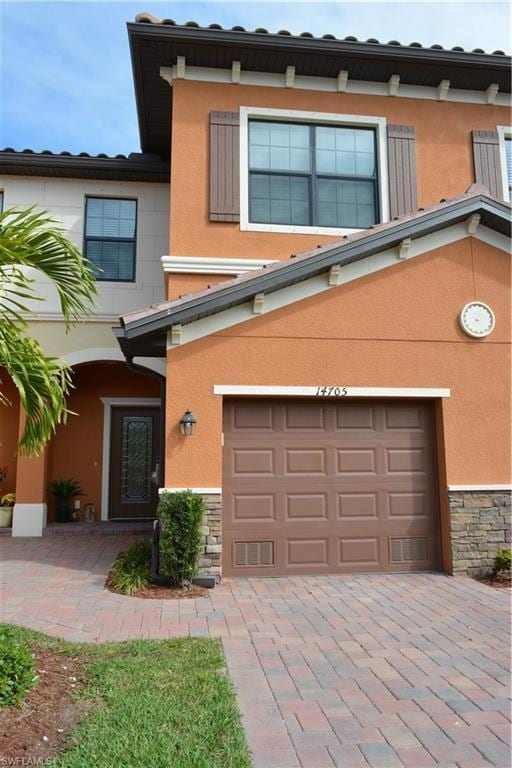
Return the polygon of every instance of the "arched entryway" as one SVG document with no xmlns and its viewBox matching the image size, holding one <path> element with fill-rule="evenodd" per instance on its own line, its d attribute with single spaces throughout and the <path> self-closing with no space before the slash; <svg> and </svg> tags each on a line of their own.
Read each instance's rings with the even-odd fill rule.
<svg viewBox="0 0 512 768">
<path fill-rule="evenodd" d="M 66 424 L 58 427 L 48 449 L 48 482 L 56 478 L 76 477 L 84 491 L 84 496 L 79 499 L 82 515 L 85 504 L 93 504 L 95 520 L 149 518 L 154 516 L 156 505 L 159 476 L 162 459 L 160 455 L 160 385 L 157 378 L 136 373 L 128 368 L 126 363 L 102 360 L 74 366 L 73 384 L 74 388 L 68 400 L 68 406 L 71 412 Z M 52 499 L 48 496 L 48 522 L 55 520 Z"/>
</svg>

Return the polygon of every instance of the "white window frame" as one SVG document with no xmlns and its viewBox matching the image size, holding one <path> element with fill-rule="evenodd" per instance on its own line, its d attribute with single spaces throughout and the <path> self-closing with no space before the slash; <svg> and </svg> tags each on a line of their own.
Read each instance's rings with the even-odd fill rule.
<svg viewBox="0 0 512 768">
<path fill-rule="evenodd" d="M 497 126 L 497 130 L 499 141 L 500 166 L 501 170 L 502 186 L 503 199 L 508 202 L 511 202 L 509 193 L 506 162 L 505 143 L 506 139 L 512 139 L 512 126 Z"/>
<path fill-rule="evenodd" d="M 275 121 L 338 124 L 342 126 L 370 127 L 376 129 L 377 139 L 378 186 L 379 192 L 379 224 L 389 220 L 389 203 L 386 118 L 381 116 L 367 116 L 255 107 L 240 107 L 240 230 L 245 231 L 342 236 L 361 231 L 359 228 L 342 228 L 255 223 L 249 222 L 249 152 L 248 125 L 250 119 L 267 119 Z"/>
</svg>

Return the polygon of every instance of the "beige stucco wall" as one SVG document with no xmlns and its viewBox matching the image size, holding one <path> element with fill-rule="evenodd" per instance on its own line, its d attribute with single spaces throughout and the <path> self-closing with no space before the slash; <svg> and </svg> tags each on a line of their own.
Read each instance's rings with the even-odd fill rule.
<svg viewBox="0 0 512 768">
<path fill-rule="evenodd" d="M 131 311 L 143 308 L 164 298 L 164 281 L 160 259 L 168 250 L 169 210 L 169 189 L 168 184 L 7 176 L 0 176 L 0 190 L 4 190 L 4 208 L 38 206 L 46 210 L 63 225 L 70 240 L 81 250 L 83 246 L 85 203 L 85 195 L 105 197 L 124 197 L 138 200 L 136 259 L 136 279 L 135 283 L 98 282 L 98 297 L 95 308 L 95 315 L 112 318 Z M 60 312 L 56 294 L 51 285 L 38 278 L 38 289 L 45 302 L 34 302 L 33 307 L 38 316 L 49 319 L 54 317 Z"/>
</svg>

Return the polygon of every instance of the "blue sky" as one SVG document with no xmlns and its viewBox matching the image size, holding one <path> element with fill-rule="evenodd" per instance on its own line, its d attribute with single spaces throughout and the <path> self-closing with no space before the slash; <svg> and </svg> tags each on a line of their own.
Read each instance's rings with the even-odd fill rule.
<svg viewBox="0 0 512 768">
<path fill-rule="evenodd" d="M 145 0 L 138 2 L 26 2 L 0 0 L 0 146 L 44 150 L 117 154 L 139 150 L 139 144 L 126 25 L 138 12 L 147 11 L 160 18 L 171 18 L 180 24 L 193 19 L 204 25 L 215 22 L 225 26 L 241 25 L 249 29 L 262 26 L 273 32 L 285 28 L 294 33 L 309 31 L 317 35 L 329 32 L 339 37 L 353 35 L 361 39 L 373 37 L 385 42 L 395 38 L 406 44 L 415 40 L 427 46 L 437 43 L 447 47 L 460 45 L 469 50 L 478 46 L 487 51 L 510 50 L 510 7 L 506 2 L 308 2 L 276 2 L 272 0 L 213 2 L 152 2 Z"/>
</svg>

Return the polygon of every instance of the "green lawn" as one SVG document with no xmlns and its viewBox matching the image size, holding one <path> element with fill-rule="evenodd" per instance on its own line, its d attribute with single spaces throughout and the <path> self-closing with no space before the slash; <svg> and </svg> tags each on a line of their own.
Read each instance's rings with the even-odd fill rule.
<svg viewBox="0 0 512 768">
<path fill-rule="evenodd" d="M 20 637 L 75 656 L 78 649 L 86 661 L 86 689 L 78 695 L 87 697 L 93 706 L 89 714 L 71 735 L 67 749 L 51 763 L 57 768 L 104 768 L 108 766 L 135 768 L 249 768 L 250 764 L 233 688 L 225 670 L 221 645 L 218 640 L 204 638 L 178 639 L 167 641 L 142 640 L 100 645 L 73 644 L 55 640 L 20 628 Z"/>
</svg>

